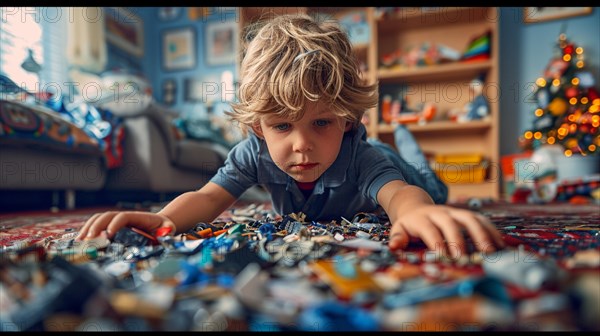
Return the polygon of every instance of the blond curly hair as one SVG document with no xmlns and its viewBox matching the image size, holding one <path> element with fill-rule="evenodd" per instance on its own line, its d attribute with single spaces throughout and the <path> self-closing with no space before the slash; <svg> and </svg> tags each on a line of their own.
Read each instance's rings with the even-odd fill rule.
<svg viewBox="0 0 600 336">
<path fill-rule="evenodd" d="M 300 120 L 304 113 L 303 107 L 310 101 L 328 104 L 332 112 L 353 124 L 354 128 L 358 126 L 365 111 L 369 108 L 376 106 L 378 99 L 378 91 L 377 84 L 370 84 L 361 77 L 359 65 L 347 35 L 333 19 L 324 20 L 305 14 L 288 14 L 273 17 L 258 22 L 247 27 L 243 35 L 242 44 L 242 60 L 240 70 L 241 79 L 238 92 L 238 101 L 231 105 L 233 111 L 228 114 L 233 120 L 250 127 L 260 121 L 261 116 L 272 114 L 293 120 Z"/>
</svg>

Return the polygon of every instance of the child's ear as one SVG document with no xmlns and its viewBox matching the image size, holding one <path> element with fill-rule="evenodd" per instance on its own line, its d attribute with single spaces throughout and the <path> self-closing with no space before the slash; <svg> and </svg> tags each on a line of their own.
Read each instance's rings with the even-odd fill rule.
<svg viewBox="0 0 600 336">
<path fill-rule="evenodd" d="M 351 130 L 353 126 L 353 123 L 349 121 L 346 121 L 345 129 L 344 132 L 347 132 Z"/>
<path fill-rule="evenodd" d="M 264 135 L 263 134 L 262 129 L 259 122 L 256 122 L 252 124 L 252 128 L 254 132 L 259 138 L 264 139 Z"/>
</svg>

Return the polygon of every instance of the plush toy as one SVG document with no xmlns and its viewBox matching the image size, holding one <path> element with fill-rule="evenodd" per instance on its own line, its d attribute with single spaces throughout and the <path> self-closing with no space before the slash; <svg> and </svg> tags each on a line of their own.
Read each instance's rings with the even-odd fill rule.
<svg viewBox="0 0 600 336">
<path fill-rule="evenodd" d="M 484 96 L 479 95 L 474 98 L 473 102 L 469 104 L 468 108 L 468 112 L 466 115 L 466 119 L 469 120 L 481 119 L 489 114 L 489 106 Z"/>
<path fill-rule="evenodd" d="M 466 105 L 464 109 L 466 113 L 458 117 L 458 121 L 468 121 L 472 120 L 481 119 L 489 115 L 490 111 L 489 105 L 486 98 L 482 95 L 483 90 L 484 82 L 480 77 L 471 81 L 469 88 L 471 95 L 474 97 L 472 101 Z"/>
<path fill-rule="evenodd" d="M 474 97 L 473 101 L 468 105 L 468 112 L 466 116 L 467 120 L 481 119 L 489 114 L 489 106 L 486 98 L 482 95 L 484 83 L 482 79 L 478 78 L 471 81 L 470 86 L 470 90 Z"/>
</svg>

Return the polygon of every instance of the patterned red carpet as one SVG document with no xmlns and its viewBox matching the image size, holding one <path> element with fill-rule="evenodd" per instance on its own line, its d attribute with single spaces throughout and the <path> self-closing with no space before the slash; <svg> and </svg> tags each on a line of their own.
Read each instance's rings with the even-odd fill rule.
<svg viewBox="0 0 600 336">
<path fill-rule="evenodd" d="M 485 204 L 479 210 L 491 219 L 503 233 L 506 241 L 509 245 L 525 244 L 535 251 L 545 247 L 547 252 L 558 257 L 570 255 L 580 249 L 598 247 L 593 245 L 598 241 L 590 236 L 591 232 L 600 229 L 600 207 L 595 205 L 550 204 L 542 205 L 517 204 Z M 46 212 L 39 212 L 28 214 L 6 214 L 0 215 L 0 247 L 6 247 L 17 244 L 24 246 L 46 239 L 58 238 L 67 233 L 77 231 L 93 213 L 117 209 L 101 208 L 91 208 L 72 211 L 66 211 L 58 213 Z M 236 220 L 232 215 L 237 210 L 248 207 L 248 203 L 241 202 L 231 209 L 222 214 L 216 221 L 225 221 Z M 560 245 L 553 244 L 554 248 L 550 249 L 546 246 L 548 241 L 561 241 Z M 161 206 L 157 205 L 146 209 L 141 208 L 135 210 L 158 211 Z M 268 204 L 261 204 L 266 209 L 270 208 Z M 458 203 L 456 206 L 466 207 Z"/>
<path fill-rule="evenodd" d="M 82 209 L 55 213 L 47 211 L 24 212 L 12 214 L 0 214 L 0 249 L 17 244 L 23 246 L 30 245 L 45 239 L 53 239 L 58 238 L 67 233 L 78 231 L 81 226 L 95 213 L 107 211 L 129 210 L 150 211 L 157 212 L 165 204 L 157 204 L 148 208 L 140 207 L 129 209 L 109 208 L 105 207 Z M 232 214 L 237 209 L 242 209 L 251 205 L 246 202 L 238 202 L 233 208 L 224 212 L 216 221 L 224 221 L 231 220 Z M 263 204 L 263 208 L 269 208 L 269 204 Z"/>
</svg>

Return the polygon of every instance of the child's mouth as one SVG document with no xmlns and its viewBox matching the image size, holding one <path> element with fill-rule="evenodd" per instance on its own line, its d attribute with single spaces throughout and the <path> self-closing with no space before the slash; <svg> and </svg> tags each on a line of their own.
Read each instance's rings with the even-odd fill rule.
<svg viewBox="0 0 600 336">
<path fill-rule="evenodd" d="M 300 164 L 294 164 L 289 167 L 293 170 L 300 171 L 304 171 L 309 170 L 314 168 L 319 164 L 315 163 L 304 163 Z"/>
</svg>

